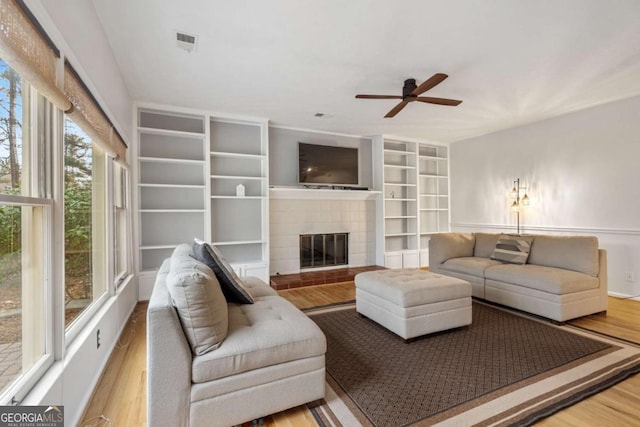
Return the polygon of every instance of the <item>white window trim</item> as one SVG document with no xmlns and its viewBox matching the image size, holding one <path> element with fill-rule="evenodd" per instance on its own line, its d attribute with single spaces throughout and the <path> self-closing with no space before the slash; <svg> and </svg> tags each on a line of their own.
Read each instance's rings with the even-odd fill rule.
<svg viewBox="0 0 640 427">
<path fill-rule="evenodd" d="M 52 281 L 52 270 L 50 249 L 51 245 L 51 231 L 53 226 L 52 215 L 53 200 L 40 198 L 0 194 L 0 205 L 7 206 L 30 207 L 43 207 L 43 241 L 42 266 L 44 282 L 44 289 L 43 302 L 45 313 L 45 345 L 43 355 L 27 371 L 22 373 L 0 396 L 0 404 L 18 404 L 47 371 L 54 361 L 53 322 L 53 307 L 52 300 L 53 296 Z"/>
</svg>

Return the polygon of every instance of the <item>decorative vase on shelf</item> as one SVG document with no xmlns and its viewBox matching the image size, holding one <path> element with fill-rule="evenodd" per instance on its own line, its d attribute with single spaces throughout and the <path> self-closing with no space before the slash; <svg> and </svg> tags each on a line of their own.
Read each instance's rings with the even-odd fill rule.
<svg viewBox="0 0 640 427">
<path fill-rule="evenodd" d="M 244 185 L 240 184 L 239 183 L 236 187 L 236 196 L 239 197 L 244 197 L 245 195 L 245 189 Z"/>
</svg>

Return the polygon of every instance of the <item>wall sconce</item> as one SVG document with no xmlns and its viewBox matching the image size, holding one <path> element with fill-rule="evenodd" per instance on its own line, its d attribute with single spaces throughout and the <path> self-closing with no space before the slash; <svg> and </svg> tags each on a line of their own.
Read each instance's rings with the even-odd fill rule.
<svg viewBox="0 0 640 427">
<path fill-rule="evenodd" d="M 511 196 L 514 200 L 511 206 L 511 210 L 516 213 L 517 217 L 517 234 L 520 234 L 520 211 L 523 206 L 530 206 L 530 200 L 526 192 L 527 186 L 520 186 L 520 180 L 518 177 L 514 182 L 514 184 L 511 192 Z M 524 195 L 521 198 L 521 193 Z"/>
</svg>

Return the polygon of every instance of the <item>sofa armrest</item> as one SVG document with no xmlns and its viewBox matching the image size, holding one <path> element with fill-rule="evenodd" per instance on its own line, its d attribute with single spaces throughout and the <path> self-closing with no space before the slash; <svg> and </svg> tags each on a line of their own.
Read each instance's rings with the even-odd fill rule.
<svg viewBox="0 0 640 427">
<path fill-rule="evenodd" d="M 443 263 L 449 259 L 461 257 L 472 257 L 474 249 L 475 237 L 473 233 L 439 233 L 431 236 L 429 240 L 429 266 L 430 270 L 438 270 Z"/>
<path fill-rule="evenodd" d="M 189 421 L 192 371 L 192 355 L 190 347 L 183 332 L 177 313 L 171 302 L 165 279 L 168 272 L 168 264 L 163 264 L 158 274 L 150 300 L 147 315 L 147 426 L 165 425 L 180 426 L 189 426 Z"/>
<path fill-rule="evenodd" d="M 607 251 L 603 249 L 598 249 L 599 259 L 599 274 L 598 272 L 599 285 L 601 293 L 601 304 L 600 308 L 602 311 L 606 311 L 608 306 L 608 280 L 607 257 Z"/>
</svg>

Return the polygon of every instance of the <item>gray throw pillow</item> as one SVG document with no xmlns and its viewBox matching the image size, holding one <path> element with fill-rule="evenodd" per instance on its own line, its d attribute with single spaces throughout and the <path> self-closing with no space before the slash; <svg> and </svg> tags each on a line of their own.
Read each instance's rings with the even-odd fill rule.
<svg viewBox="0 0 640 427">
<path fill-rule="evenodd" d="M 212 271 L 207 266 L 188 255 L 183 247 L 175 250 L 170 261 L 170 269 L 166 279 L 167 287 L 173 303 L 176 308 L 181 324 L 192 351 L 196 355 L 201 355 L 218 348 L 227 335 L 228 331 L 228 307 L 218 281 Z M 190 248 L 185 244 L 187 250 Z"/>
<path fill-rule="evenodd" d="M 254 299 L 244 286 L 242 282 L 228 262 L 217 248 L 205 242 L 195 239 L 192 247 L 195 258 L 209 267 L 215 274 L 221 285 L 224 295 L 228 302 L 244 304 L 254 304 Z"/>
<path fill-rule="evenodd" d="M 498 239 L 494 250 L 490 258 L 508 263 L 523 265 L 525 264 L 529 255 L 531 244 L 533 240 L 533 236 L 507 235 L 503 234 Z"/>
</svg>

